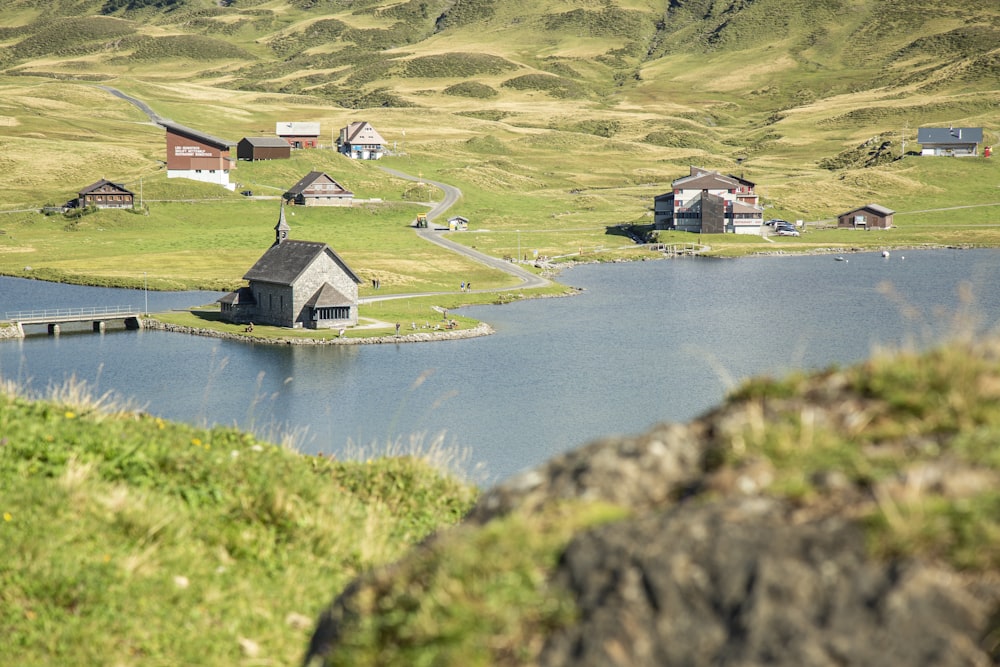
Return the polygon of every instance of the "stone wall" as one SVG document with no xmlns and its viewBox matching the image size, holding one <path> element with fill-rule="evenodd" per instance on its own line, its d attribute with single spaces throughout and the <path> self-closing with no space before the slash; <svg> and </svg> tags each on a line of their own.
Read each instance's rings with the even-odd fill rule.
<svg viewBox="0 0 1000 667">
<path fill-rule="evenodd" d="M 482 323 L 471 329 L 412 333 L 407 334 L 359 338 L 301 338 L 295 337 L 267 338 L 255 336 L 248 333 L 233 333 L 166 323 L 153 319 L 143 319 L 142 328 L 218 338 L 242 342 L 252 342 L 256 344 L 291 345 L 353 345 L 414 343 L 464 339 L 490 335 L 495 332 L 488 324 Z"/>
</svg>

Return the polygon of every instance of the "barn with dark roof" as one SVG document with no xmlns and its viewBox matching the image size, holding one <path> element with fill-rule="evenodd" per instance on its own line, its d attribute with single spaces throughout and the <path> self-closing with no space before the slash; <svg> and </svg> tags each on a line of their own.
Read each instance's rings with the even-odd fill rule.
<svg viewBox="0 0 1000 667">
<path fill-rule="evenodd" d="M 223 317 L 234 322 L 251 322 L 291 328 L 336 328 L 356 325 L 358 320 L 358 286 L 361 280 L 326 243 L 288 239 L 289 229 L 282 206 L 279 221 L 275 227 L 275 241 L 244 276 L 249 285 L 219 299 Z"/>
<path fill-rule="evenodd" d="M 238 160 L 255 161 L 277 159 L 289 159 L 291 155 L 291 146 L 283 139 L 279 137 L 245 137 L 237 143 L 237 156 Z"/>
</svg>

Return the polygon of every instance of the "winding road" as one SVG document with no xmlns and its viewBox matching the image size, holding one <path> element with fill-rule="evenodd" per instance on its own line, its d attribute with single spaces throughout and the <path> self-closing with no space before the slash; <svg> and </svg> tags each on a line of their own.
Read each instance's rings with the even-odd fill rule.
<svg viewBox="0 0 1000 667">
<path fill-rule="evenodd" d="M 520 279 L 521 283 L 512 287 L 482 290 L 474 290 L 474 292 L 490 292 L 537 288 L 549 285 L 549 281 L 513 263 L 484 254 L 445 238 L 442 233 L 446 228 L 434 228 L 430 225 L 426 228 L 415 228 L 417 235 L 424 240 L 435 244 L 487 266 L 507 273 Z M 429 223 L 446 211 L 461 199 L 461 191 L 454 186 L 413 176 L 388 167 L 381 167 L 384 171 L 396 177 L 411 181 L 428 183 L 440 189 L 444 194 L 444 199 L 434 204 L 427 215 Z M 98 87 L 121 99 L 131 103 L 148 116 L 153 123 L 160 125 L 171 122 L 157 114 L 146 103 L 115 88 L 103 85 Z M 382 300 L 434 295 L 447 292 L 431 292 L 416 294 L 397 294 L 359 299 L 359 304 Z"/>
</svg>

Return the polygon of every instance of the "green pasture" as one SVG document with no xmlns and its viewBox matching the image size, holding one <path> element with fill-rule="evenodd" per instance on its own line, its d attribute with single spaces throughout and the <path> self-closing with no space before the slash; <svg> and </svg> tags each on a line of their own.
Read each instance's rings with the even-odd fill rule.
<svg viewBox="0 0 1000 667">
<path fill-rule="evenodd" d="M 136 413 L 110 399 L 73 384 L 54 390 L 50 402 L 28 401 L 6 385 L 0 399 L 0 420 L 4 425 L 4 445 L 0 453 L 0 542 L 5 556 L 0 567 L 0 622 L 4 629 L 0 662 L 29 667 L 60 663 L 81 665 L 154 663 L 180 665 L 295 664 L 301 661 L 318 612 L 337 590 L 359 573 L 394 560 L 436 528 L 457 522 L 469 508 L 477 491 L 449 470 L 456 457 L 436 443 L 387 443 L 348 462 L 322 456 L 303 456 L 292 449 L 226 428 L 200 429 Z"/>
</svg>

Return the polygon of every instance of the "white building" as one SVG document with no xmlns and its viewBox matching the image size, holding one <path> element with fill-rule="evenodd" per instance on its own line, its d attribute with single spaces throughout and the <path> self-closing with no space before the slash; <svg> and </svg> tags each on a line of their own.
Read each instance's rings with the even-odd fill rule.
<svg viewBox="0 0 1000 667">
<path fill-rule="evenodd" d="M 673 181 L 671 191 L 658 196 L 654 200 L 654 225 L 656 229 L 709 233 L 761 234 L 763 220 L 763 211 L 753 183 L 738 177 L 691 166 L 690 175 Z"/>
</svg>

